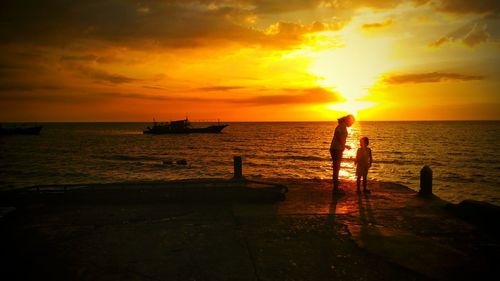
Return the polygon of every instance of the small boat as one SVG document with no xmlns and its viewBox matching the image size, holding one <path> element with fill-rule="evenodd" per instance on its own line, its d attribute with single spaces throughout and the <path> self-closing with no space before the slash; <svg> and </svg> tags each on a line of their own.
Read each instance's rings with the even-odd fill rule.
<svg viewBox="0 0 500 281">
<path fill-rule="evenodd" d="M 159 123 L 155 121 L 152 127 L 148 127 L 142 132 L 145 134 L 178 134 L 201 133 L 221 133 L 224 128 L 228 126 L 227 124 L 222 124 L 218 123 L 217 125 L 212 125 L 205 127 L 192 127 L 188 119 L 187 119 L 173 121 L 165 123 Z"/>
<path fill-rule="evenodd" d="M 4 135 L 2 136 L 9 135 L 39 135 L 41 130 L 44 127 L 40 125 L 32 126 L 11 127 L 4 127 L 0 125 L 0 135 Z"/>
</svg>

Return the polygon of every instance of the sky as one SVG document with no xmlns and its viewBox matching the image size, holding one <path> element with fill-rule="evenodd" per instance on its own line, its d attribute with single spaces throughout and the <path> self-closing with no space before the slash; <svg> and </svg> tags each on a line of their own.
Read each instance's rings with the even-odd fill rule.
<svg viewBox="0 0 500 281">
<path fill-rule="evenodd" d="M 188 117 L 193 120 L 256 121 L 332 121 L 350 112 L 360 120 L 500 120 L 500 0 L 388 0 L 366 1 L 333 0 L 329 1 L 301 0 L 276 1 L 268 0 L 172 0 L 168 1 L 154 0 L 139 1 L 125 0 L 1 0 L 0 5 L 0 122 L 134 121 L 173 120 Z"/>
</svg>

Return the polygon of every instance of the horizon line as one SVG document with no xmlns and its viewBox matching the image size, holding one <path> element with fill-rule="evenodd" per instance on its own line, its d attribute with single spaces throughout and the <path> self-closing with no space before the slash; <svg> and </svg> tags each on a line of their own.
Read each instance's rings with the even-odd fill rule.
<svg viewBox="0 0 500 281">
<path fill-rule="evenodd" d="M 485 122 L 500 121 L 500 119 L 407 119 L 409 120 L 401 119 L 396 120 L 360 120 L 355 122 Z M 300 123 L 315 122 L 319 123 L 330 122 L 335 122 L 338 120 L 263 120 L 258 121 L 246 120 L 235 120 L 205 121 L 209 119 L 202 119 L 198 121 L 196 120 L 190 120 L 191 122 L 206 123 L 220 122 L 222 123 L 226 122 L 233 123 L 286 123 L 290 123 L 295 122 Z M 115 120 L 83 121 L 75 121 L 68 120 L 64 121 L 0 121 L 0 124 L 5 123 L 72 123 L 149 123 L 153 121 L 141 121 L 135 120 L 119 121 Z M 167 121 L 156 121 L 160 123 L 168 122 L 174 120 L 182 120 L 180 119 L 174 119 Z"/>
</svg>

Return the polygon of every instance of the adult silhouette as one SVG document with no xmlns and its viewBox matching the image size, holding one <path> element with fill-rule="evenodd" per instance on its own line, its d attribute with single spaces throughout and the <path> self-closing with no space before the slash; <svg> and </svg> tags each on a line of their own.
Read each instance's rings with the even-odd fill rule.
<svg viewBox="0 0 500 281">
<path fill-rule="evenodd" d="M 354 116 L 349 114 L 345 116 L 338 119 L 338 125 L 336 126 L 330 147 L 330 154 L 332 159 L 333 177 L 333 192 L 340 192 L 339 185 L 339 173 L 341 165 L 342 158 L 343 152 L 346 148 L 351 150 L 351 147 L 346 144 L 348 134 L 347 127 L 352 126 L 355 121 Z"/>
</svg>

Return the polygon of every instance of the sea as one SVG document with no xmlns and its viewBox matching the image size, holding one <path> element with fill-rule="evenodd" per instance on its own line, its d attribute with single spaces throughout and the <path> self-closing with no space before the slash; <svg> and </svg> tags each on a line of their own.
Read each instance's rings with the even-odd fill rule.
<svg viewBox="0 0 500 281">
<path fill-rule="evenodd" d="M 329 148 L 336 122 L 233 122 L 219 134 L 147 135 L 142 132 L 151 123 L 44 123 L 40 136 L 0 136 L 0 189 L 5 190 L 41 185 L 64 184 L 80 184 L 169 180 L 182 179 L 230 178 L 233 171 L 233 156 L 241 156 L 243 160 L 243 175 L 252 179 L 331 179 L 332 170 Z M 353 148 L 345 151 L 340 176 L 342 180 L 355 180 L 354 160 L 360 137 L 368 136 L 373 156 L 373 165 L 368 174 L 368 181 L 383 181 L 399 183 L 418 191 L 420 171 L 426 164 L 433 170 L 433 192 L 444 200 L 457 203 L 465 199 L 481 200 L 500 206 L 500 121 L 420 121 L 376 122 L 360 121 L 350 128 L 348 142 Z M 193 123 L 193 125 L 203 127 L 209 123 Z M 177 160 L 185 160 L 187 165 L 177 164 Z"/>
</svg>

